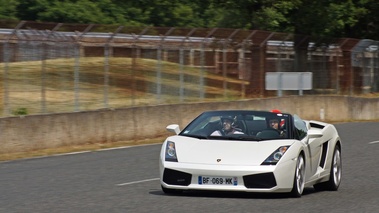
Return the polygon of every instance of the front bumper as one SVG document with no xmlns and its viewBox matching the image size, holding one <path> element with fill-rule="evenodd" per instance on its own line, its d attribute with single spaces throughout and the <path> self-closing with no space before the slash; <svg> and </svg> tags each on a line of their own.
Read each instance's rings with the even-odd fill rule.
<svg viewBox="0 0 379 213">
<path fill-rule="evenodd" d="M 293 185 L 294 174 L 296 161 L 290 160 L 289 161 L 281 163 L 275 166 L 246 166 L 224 165 L 213 165 L 193 164 L 189 164 L 174 162 L 161 162 L 160 167 L 160 180 L 162 187 L 166 188 L 184 190 L 208 190 L 231 191 L 256 192 L 291 192 Z M 236 184 L 222 185 L 208 185 L 199 183 L 199 176 L 222 177 L 231 177 L 236 178 Z"/>
</svg>

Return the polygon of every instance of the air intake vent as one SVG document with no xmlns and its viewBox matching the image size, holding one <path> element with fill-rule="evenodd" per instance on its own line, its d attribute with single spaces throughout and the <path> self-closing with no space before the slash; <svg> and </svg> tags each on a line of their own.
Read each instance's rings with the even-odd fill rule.
<svg viewBox="0 0 379 213">
<path fill-rule="evenodd" d="M 314 128 L 322 129 L 326 126 L 318 124 L 310 122 L 310 126 Z"/>
<path fill-rule="evenodd" d="M 168 184 L 173 185 L 175 185 L 188 186 L 191 182 L 192 175 L 190 174 L 174 170 L 169 169 L 165 169 L 164 172 L 163 177 L 163 181 Z"/>
<path fill-rule="evenodd" d="M 276 186 L 277 184 L 273 173 L 264 173 L 260 174 L 243 176 L 244 183 L 245 187 L 250 188 L 271 188 Z"/>
<path fill-rule="evenodd" d="M 322 149 L 322 153 L 320 162 L 319 166 L 323 168 L 325 167 L 325 163 L 327 154 L 328 146 L 328 142 L 327 140 L 324 144 L 323 142 Z"/>
</svg>

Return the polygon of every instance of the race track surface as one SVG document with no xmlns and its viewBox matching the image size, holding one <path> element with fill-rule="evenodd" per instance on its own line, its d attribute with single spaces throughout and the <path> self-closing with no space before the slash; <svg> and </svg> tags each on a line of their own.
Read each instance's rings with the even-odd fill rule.
<svg viewBox="0 0 379 213">
<path fill-rule="evenodd" d="M 223 212 L 227 213 L 244 212 L 298 212 L 305 213 L 318 212 L 362 213 L 379 211 L 378 197 L 379 185 L 379 122 L 366 122 L 364 123 L 342 123 L 336 125 L 342 139 L 343 175 L 341 185 L 338 192 L 331 192 L 327 191 L 317 192 L 312 188 L 307 188 L 301 198 L 290 198 L 285 195 L 279 194 L 215 193 L 187 193 L 177 196 L 165 195 L 160 189 L 158 170 L 158 158 L 160 145 L 150 145 L 111 150 L 12 161 L 0 163 L 0 213 L 27 212 L 49 213 L 56 212 L 92 212 L 165 212 Z"/>
</svg>

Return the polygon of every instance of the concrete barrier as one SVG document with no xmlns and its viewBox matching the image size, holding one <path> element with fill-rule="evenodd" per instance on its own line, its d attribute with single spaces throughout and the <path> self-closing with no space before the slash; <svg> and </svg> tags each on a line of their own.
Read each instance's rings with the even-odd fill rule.
<svg viewBox="0 0 379 213">
<path fill-rule="evenodd" d="M 182 128 L 190 122 L 194 117 L 207 110 L 235 109 L 266 110 L 277 109 L 298 115 L 304 119 L 324 120 L 329 122 L 336 121 L 375 120 L 379 119 L 379 98 L 364 98 L 337 96 L 291 96 L 287 97 L 258 99 L 226 102 L 196 103 L 137 107 L 117 109 L 113 110 L 109 109 L 94 111 L 40 115 L 33 115 L 21 117 L 8 117 L 0 119 L 0 153 L 9 153 L 19 151 L 25 151 L 69 145 L 76 145 L 92 143 L 104 143 L 133 140 L 148 139 L 169 135 L 165 128 L 169 124 L 178 123 Z"/>
</svg>

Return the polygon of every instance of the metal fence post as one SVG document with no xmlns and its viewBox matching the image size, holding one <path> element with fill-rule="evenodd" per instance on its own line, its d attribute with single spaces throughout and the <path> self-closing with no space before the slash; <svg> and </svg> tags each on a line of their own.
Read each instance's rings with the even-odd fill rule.
<svg viewBox="0 0 379 213">
<path fill-rule="evenodd" d="M 223 84 L 223 98 L 226 99 L 227 97 L 227 43 L 224 39 L 223 43 L 222 48 L 223 46 L 222 54 L 223 52 L 222 57 L 223 64 L 222 68 Z"/>
<path fill-rule="evenodd" d="M 374 56 L 375 56 L 375 60 L 376 59 L 374 63 L 374 67 L 376 68 L 376 71 L 374 71 L 374 91 L 372 92 L 378 92 L 379 90 L 379 50 L 377 49 Z M 378 45 L 379 47 L 379 42 L 377 43 Z"/>
<path fill-rule="evenodd" d="M 342 55 L 342 52 L 340 48 L 339 47 L 336 51 L 336 89 L 335 87 L 336 91 L 336 94 L 340 94 L 340 67 L 343 65 L 340 65 L 340 55 Z"/>
<path fill-rule="evenodd" d="M 183 47 L 180 47 L 179 54 L 179 85 L 180 83 L 179 92 L 179 101 L 182 102 L 183 102 L 184 98 L 184 52 Z"/>
<path fill-rule="evenodd" d="M 10 57 L 9 54 L 10 48 L 8 48 L 9 44 L 9 41 L 6 41 L 3 46 L 4 67 L 4 69 L 3 76 L 4 74 L 3 81 L 3 85 L 4 99 L 3 104 L 4 110 L 3 112 L 4 116 L 8 116 L 10 114 L 9 103 L 9 93 L 8 82 L 9 64 Z"/>
<path fill-rule="evenodd" d="M 137 74 L 136 69 L 136 62 L 138 55 L 139 55 L 138 50 L 135 44 L 132 45 L 131 66 L 131 73 L 132 81 L 131 98 L 131 106 L 134 106 L 135 104 L 135 94 L 137 90 L 136 84 L 136 80 L 135 75 Z"/>
<path fill-rule="evenodd" d="M 157 102 L 160 103 L 161 103 L 161 94 L 162 90 L 161 86 L 162 76 L 162 45 L 160 44 L 157 49 L 157 63 L 156 72 L 157 70 L 156 79 L 156 86 L 157 84 L 156 92 Z"/>
<path fill-rule="evenodd" d="M 283 79 L 283 73 L 281 72 L 279 72 L 278 79 L 278 89 L 277 91 L 278 97 L 282 97 L 283 91 L 282 92 L 283 83 L 282 85 Z"/>
<path fill-rule="evenodd" d="M 299 96 L 302 96 L 303 94 L 303 86 L 304 88 L 303 83 L 303 73 L 301 72 L 299 73 L 298 74 L 299 88 Z"/>
<path fill-rule="evenodd" d="M 12 31 L 5 40 L 5 42 L 3 46 L 4 64 L 4 75 L 3 79 L 4 83 L 3 82 L 4 96 L 4 101 L 3 106 L 4 104 L 4 110 L 3 114 L 6 116 L 10 115 L 11 113 L 10 107 L 9 92 L 9 86 L 8 82 L 9 74 L 9 64 L 11 56 L 11 52 L 13 49 L 14 48 L 9 48 L 10 39 L 15 35 L 17 34 L 17 30 L 19 30 L 25 23 L 25 21 L 21 21 Z"/>
<path fill-rule="evenodd" d="M 41 112 L 44 113 L 46 112 L 46 93 L 45 80 L 46 76 L 45 76 L 46 71 L 46 67 L 47 53 L 46 48 L 47 50 L 46 43 L 44 42 L 42 43 L 41 68 Z"/>
<path fill-rule="evenodd" d="M 79 79 L 80 61 L 80 44 L 78 43 L 76 43 L 74 51 L 75 60 L 74 71 L 74 98 L 75 96 L 74 104 L 74 108 L 75 112 L 78 112 L 80 109 L 80 94 Z"/>
<path fill-rule="evenodd" d="M 246 80 L 247 67 L 246 62 L 246 42 L 244 41 L 243 40 L 241 48 L 239 50 L 238 67 L 238 79 L 242 80 Z M 243 81 L 241 84 L 241 98 L 245 98 L 245 84 Z"/>
<path fill-rule="evenodd" d="M 109 51 L 110 48 L 109 41 L 105 44 L 104 49 L 104 83 L 103 96 L 104 108 L 108 108 L 109 104 L 108 103 L 108 99 L 109 81 L 109 59 L 110 55 Z"/>
<path fill-rule="evenodd" d="M 205 95 L 204 94 L 204 77 L 205 67 L 204 69 L 205 63 L 204 44 L 204 40 L 201 44 L 200 57 L 200 68 L 199 85 L 200 100 L 203 100 Z"/>
</svg>

